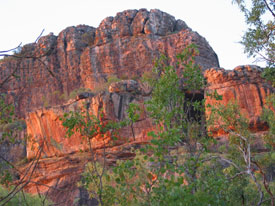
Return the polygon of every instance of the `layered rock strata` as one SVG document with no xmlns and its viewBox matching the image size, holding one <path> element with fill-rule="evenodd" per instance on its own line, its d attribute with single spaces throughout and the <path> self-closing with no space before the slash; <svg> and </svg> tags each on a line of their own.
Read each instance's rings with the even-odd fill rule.
<svg viewBox="0 0 275 206">
<path fill-rule="evenodd" d="M 169 57 L 169 63 L 175 66 L 177 60 L 176 55 L 181 52 L 188 44 L 193 43 L 197 44 L 200 54 L 197 58 L 197 63 L 201 65 L 202 69 L 219 66 L 218 60 L 217 56 L 206 40 L 197 33 L 193 31 L 181 20 L 177 20 L 172 16 L 156 9 L 148 11 L 144 9 L 139 10 L 129 10 L 118 13 L 115 17 L 107 17 L 100 24 L 98 28 L 82 25 L 74 27 L 69 27 L 64 30 L 57 36 L 50 34 L 40 38 L 37 43 L 30 44 L 23 46 L 20 56 L 37 56 L 42 58 L 12 59 L 0 62 L 0 83 L 4 81 L 12 72 L 14 74 L 9 82 L 1 87 L 1 90 L 8 93 L 11 101 L 16 103 L 18 112 L 24 117 L 26 113 L 45 107 L 63 104 L 65 100 L 73 91 L 82 87 L 94 90 L 103 83 L 107 81 L 108 76 L 115 75 L 121 79 L 134 77 L 138 79 L 144 72 L 152 69 L 154 60 L 163 54 Z M 15 77 L 20 75 L 20 79 Z"/>
<path fill-rule="evenodd" d="M 70 137 L 66 137 L 66 129 L 64 128 L 60 119 L 66 112 L 73 111 L 80 112 L 83 108 L 83 104 L 89 104 L 89 114 L 99 117 L 102 111 L 104 118 L 102 121 L 106 122 L 110 121 L 117 122 L 128 118 L 126 111 L 130 103 L 136 103 L 141 108 L 140 117 L 133 125 L 133 130 L 128 126 L 119 129 L 119 133 L 115 141 L 113 141 L 109 134 L 102 135 L 100 134 L 96 137 L 92 139 L 92 143 L 93 149 L 100 149 L 104 146 L 108 148 L 131 142 L 136 142 L 143 143 L 148 141 L 147 133 L 154 127 L 144 111 L 145 109 L 144 102 L 150 97 L 142 95 L 137 82 L 133 80 L 125 80 L 120 82 L 111 84 L 108 91 L 102 92 L 96 95 L 89 93 L 80 94 L 75 100 L 72 100 L 66 104 L 46 109 L 41 109 L 27 114 L 26 122 L 27 124 L 27 133 L 30 138 L 27 145 L 27 158 L 30 159 L 34 158 L 40 147 L 43 143 L 43 157 L 50 157 L 64 155 L 81 151 L 85 151 L 89 150 L 89 146 L 85 138 L 81 137 L 80 133 L 75 133 Z"/>
<path fill-rule="evenodd" d="M 155 128 L 145 112 L 144 102 L 149 98 L 149 92 L 136 81 L 128 79 L 139 79 L 143 73 L 152 69 L 153 65 L 153 60 L 163 54 L 169 57 L 168 65 L 176 66 L 177 59 L 176 55 L 191 43 L 197 44 L 200 54 L 195 60 L 201 67 L 208 84 L 205 92 L 211 92 L 215 90 L 223 96 L 222 104 L 226 104 L 231 100 L 237 101 L 240 105 L 242 112 L 249 118 L 252 130 L 256 132 L 268 129 L 259 118 L 267 96 L 274 92 L 274 88 L 269 85 L 260 77 L 261 69 L 254 66 L 240 66 L 231 71 L 219 68 L 218 58 L 205 39 L 188 27 L 186 23 L 158 10 L 150 10 L 140 9 L 121 12 L 114 17 L 108 17 L 101 22 L 98 28 L 83 25 L 66 28 L 57 36 L 50 34 L 40 38 L 38 42 L 23 46 L 20 56 L 36 56 L 41 58 L 6 59 L 0 62 L 0 91 L 8 94 L 9 100 L 14 102 L 18 113 L 25 118 L 29 137 L 26 147 L 20 150 L 26 149 L 26 156 L 31 162 L 43 145 L 41 156 L 30 182 L 26 187 L 26 191 L 33 193 L 39 192 L 48 194 L 53 201 L 62 205 L 73 205 L 74 198 L 80 198 L 83 204 L 95 204 L 94 200 L 88 200 L 86 191 L 76 186 L 81 177 L 85 165 L 90 159 L 88 143 L 78 133 L 69 138 L 65 137 L 66 130 L 62 125 L 60 118 L 65 112 L 81 110 L 84 102 L 89 102 L 89 112 L 97 116 L 101 110 L 104 115 L 104 121 L 118 121 L 127 119 L 126 111 L 129 104 L 133 102 L 139 104 L 142 109 L 139 120 L 133 124 L 133 130 L 128 126 L 119 130 L 118 139 L 114 142 L 109 135 L 94 137 L 92 144 L 97 154 L 101 154 L 103 145 L 107 147 L 106 154 L 108 164 L 113 164 L 118 159 L 132 158 L 131 148 L 147 143 L 149 139 L 147 133 Z M 106 88 L 109 79 L 114 77 L 127 80 L 117 82 Z M 206 103 L 214 104 L 216 102 L 205 95 Z M 23 174 L 31 164 L 31 163 L 21 168 Z M 8 81 L 2 84 L 10 75 L 14 73 Z M 203 93 L 197 93 L 202 97 Z"/>
<path fill-rule="evenodd" d="M 275 92 L 274 88 L 260 76 L 263 70 L 260 67 L 252 65 L 246 65 L 244 66 L 239 66 L 232 70 L 226 70 L 219 68 L 213 68 L 205 71 L 203 76 L 207 79 L 208 86 L 205 91 L 206 106 L 208 104 L 213 105 L 218 103 L 225 105 L 230 102 L 235 103 L 235 102 L 239 105 L 241 113 L 249 120 L 250 129 L 255 132 L 264 131 L 268 129 L 265 122 L 261 121 L 260 117 L 262 113 L 264 106 L 266 102 L 266 98 L 271 94 Z M 222 95 L 222 101 L 217 101 L 209 96 L 206 95 L 206 93 L 212 93 L 216 90 L 219 95 Z M 211 112 L 207 109 L 207 115 Z"/>
<path fill-rule="evenodd" d="M 63 196 L 67 196 L 66 188 L 70 188 L 70 198 L 65 200 L 67 205 L 71 205 L 74 198 L 85 196 L 85 190 L 76 186 L 76 184 L 80 179 L 81 174 L 89 158 L 88 147 L 86 143 L 82 141 L 78 133 L 69 138 L 65 138 L 65 130 L 59 119 L 65 112 L 72 111 L 81 108 L 82 103 L 89 101 L 91 106 L 90 111 L 96 115 L 102 110 L 106 121 L 111 120 L 118 121 L 127 118 L 126 110 L 132 101 L 143 107 L 145 101 L 149 98 L 136 81 L 130 80 L 126 80 L 111 84 L 108 91 L 102 92 L 96 95 L 89 93 L 82 93 L 74 100 L 72 100 L 66 104 L 46 109 L 38 110 L 27 115 L 27 127 L 28 134 L 35 138 L 33 142 L 38 142 L 46 139 L 47 144 L 43 149 L 43 158 L 39 161 L 39 166 L 32 178 L 33 182 L 44 183 L 48 186 L 31 184 L 26 187 L 26 190 L 33 193 L 37 193 L 37 187 L 41 191 L 47 192 L 49 188 L 53 188 L 58 183 L 57 190 L 53 189 L 49 190 L 50 197 L 56 202 L 63 200 Z M 255 132 L 260 132 L 268 129 L 266 124 L 259 119 L 267 97 L 274 92 L 274 88 L 263 80 L 261 76 L 262 69 L 255 66 L 246 65 L 237 67 L 233 70 L 226 70 L 219 68 L 212 68 L 205 71 L 204 75 L 207 81 L 207 86 L 205 90 L 205 99 L 207 104 L 214 104 L 218 102 L 206 95 L 216 90 L 224 98 L 219 103 L 226 105 L 231 101 L 234 101 L 240 105 L 241 112 L 249 119 L 251 130 Z M 148 142 L 149 138 L 146 134 L 155 128 L 151 121 L 143 111 L 139 120 L 133 126 L 135 135 L 135 139 L 129 127 L 124 128 L 119 131 L 119 139 L 113 142 L 110 136 L 100 136 L 93 140 L 93 148 L 100 154 L 104 145 L 107 147 L 106 157 L 109 164 L 113 164 L 119 159 L 126 159 L 132 157 L 131 148 Z M 27 148 L 27 155 L 30 159 L 34 157 L 39 147 L 34 144 L 29 144 Z M 49 172 L 52 175 L 39 175 Z M 221 134 L 217 133 L 216 137 L 225 134 L 221 132 Z M 78 153 L 81 151 L 87 151 L 83 153 Z M 55 164 L 62 165 L 61 168 Z"/>
</svg>

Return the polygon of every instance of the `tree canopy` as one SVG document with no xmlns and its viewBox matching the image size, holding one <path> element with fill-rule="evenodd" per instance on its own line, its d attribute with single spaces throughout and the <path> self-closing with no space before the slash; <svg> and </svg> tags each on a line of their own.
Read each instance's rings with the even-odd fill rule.
<svg viewBox="0 0 275 206">
<path fill-rule="evenodd" d="M 263 61 L 267 63 L 267 66 L 274 68 L 275 62 L 275 44 L 274 42 L 275 38 L 274 34 L 275 24 L 275 4 L 274 0 L 233 0 L 233 4 L 234 3 L 238 4 L 240 10 L 244 13 L 246 22 L 248 26 L 247 30 L 244 34 L 242 38 L 241 42 L 244 46 L 244 51 L 250 56 L 256 58 L 256 61 Z"/>
</svg>

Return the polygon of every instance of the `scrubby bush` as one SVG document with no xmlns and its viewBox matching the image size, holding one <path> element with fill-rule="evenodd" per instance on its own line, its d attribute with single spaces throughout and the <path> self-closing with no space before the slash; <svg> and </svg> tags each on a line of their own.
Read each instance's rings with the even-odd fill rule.
<svg viewBox="0 0 275 206">
<path fill-rule="evenodd" d="M 6 202 L 5 206 L 43 206 L 47 206 L 51 205 L 51 202 L 44 198 L 46 197 L 43 196 L 39 197 L 38 195 L 34 195 L 26 193 L 22 190 L 13 196 L 13 193 L 11 193 L 11 190 L 13 190 L 13 188 L 7 189 L 4 187 L 0 185 L 0 197 L 1 203 L 2 203 Z"/>
</svg>

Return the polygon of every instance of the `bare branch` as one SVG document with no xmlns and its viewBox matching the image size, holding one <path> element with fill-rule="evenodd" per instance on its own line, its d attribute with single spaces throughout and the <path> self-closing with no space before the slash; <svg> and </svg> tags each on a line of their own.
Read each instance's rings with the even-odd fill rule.
<svg viewBox="0 0 275 206">
<path fill-rule="evenodd" d="M 1 55 L 1 53 L 7 53 L 15 50 L 19 48 L 22 44 L 22 42 L 16 47 L 8 50 L 0 51 L 0 56 L 4 56 L 6 55 Z"/>
<path fill-rule="evenodd" d="M 36 44 L 44 32 L 45 30 L 44 28 L 42 31 L 35 41 Z"/>
<path fill-rule="evenodd" d="M 41 152 L 43 147 L 40 147 L 36 155 L 34 160 L 30 165 L 26 171 L 23 177 L 19 182 L 13 189 L 9 194 L 4 197 L 0 199 L 0 202 L 4 201 L 5 202 L 1 205 L 3 206 L 6 205 L 9 201 L 29 183 L 34 172 L 38 164 L 39 158 L 40 160 Z M 29 177 L 27 181 L 24 180 L 28 173 L 31 168 L 33 169 L 31 171 Z M 7 200 L 5 201 L 3 200 Z M 23 186 L 20 186 L 21 185 Z"/>
<path fill-rule="evenodd" d="M 23 190 L 21 190 L 22 195 L 27 206 L 29 206 L 29 205 L 26 199 L 25 194 Z"/>
<path fill-rule="evenodd" d="M 240 167 L 238 167 L 235 163 L 230 160 L 227 159 L 220 156 L 211 156 L 203 160 L 202 161 L 202 162 L 209 161 L 213 159 L 219 159 L 223 161 L 228 163 L 229 164 L 233 166 L 239 171 L 241 171 Z"/>
<path fill-rule="evenodd" d="M 270 12 L 273 16 L 274 18 L 275 16 L 275 14 L 270 7 L 266 1 L 267 0 L 263 0 L 266 6 Z"/>
</svg>

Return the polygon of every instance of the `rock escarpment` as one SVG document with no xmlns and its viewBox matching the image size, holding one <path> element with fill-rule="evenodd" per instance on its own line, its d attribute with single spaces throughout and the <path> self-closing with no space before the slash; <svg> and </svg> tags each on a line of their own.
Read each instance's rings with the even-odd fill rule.
<svg viewBox="0 0 275 206">
<path fill-rule="evenodd" d="M 82 25 L 74 27 L 69 27 L 64 30 L 57 36 L 50 34 L 40 38 L 38 42 L 26 45 L 22 48 L 21 55 L 34 56 L 43 56 L 42 58 L 36 59 L 27 59 L 4 61 L 0 62 L 0 81 L 2 81 L 10 74 L 14 71 L 16 76 L 20 76 L 20 79 L 14 78 L 9 83 L 4 85 L 4 91 L 8 91 L 11 101 L 16 102 L 18 112 L 24 117 L 27 112 L 34 111 L 43 107 L 58 105 L 65 102 L 64 96 L 69 96 L 72 91 L 81 87 L 91 89 L 92 91 L 105 82 L 110 75 L 115 75 L 120 78 L 138 78 L 146 71 L 152 70 L 154 60 L 163 54 L 169 57 L 171 66 L 176 64 L 176 55 L 181 52 L 188 44 L 193 43 L 197 44 L 200 51 L 197 61 L 203 69 L 219 66 L 217 56 L 206 40 L 197 33 L 192 31 L 183 21 L 177 20 L 172 16 L 158 10 L 153 10 L 149 11 L 142 9 L 140 10 L 129 10 L 119 13 L 114 17 L 108 17 L 101 22 L 98 28 Z"/>
<path fill-rule="evenodd" d="M 26 187 L 26 191 L 34 193 L 40 192 L 45 193 L 49 190 L 49 197 L 57 203 L 62 201 L 62 205 L 72 205 L 75 198 L 82 198 L 88 196 L 83 189 L 76 186 L 85 165 L 89 159 L 88 145 L 78 133 L 69 138 L 65 137 L 65 130 L 59 118 L 66 112 L 75 111 L 82 107 L 83 102 L 90 101 L 89 111 L 97 116 L 102 109 L 104 116 L 104 121 L 112 120 L 117 121 L 127 118 L 126 111 L 130 103 L 134 102 L 144 107 L 144 102 L 150 97 L 137 81 L 129 79 L 138 79 L 143 73 L 152 69 L 153 65 L 153 60 L 163 54 L 169 57 L 169 65 L 176 66 L 176 55 L 191 43 L 197 44 L 200 54 L 195 60 L 201 67 L 208 84 L 206 91 L 215 91 L 224 96 L 223 103 L 225 104 L 232 99 L 240 103 L 242 111 L 250 119 L 251 127 L 257 131 L 266 129 L 265 125 L 259 119 L 266 96 L 275 90 L 260 77 L 260 69 L 252 66 L 237 67 L 232 71 L 227 71 L 219 68 L 217 56 L 206 40 L 197 33 L 192 31 L 183 21 L 177 20 L 172 16 L 158 10 L 150 10 L 140 9 L 121 12 L 114 17 L 108 17 L 101 22 L 98 28 L 83 25 L 66 28 L 57 36 L 50 34 L 40 38 L 37 43 L 26 45 L 22 48 L 21 55 L 28 54 L 42 57 L 37 59 L 26 58 L 20 59 L 12 59 L 0 62 L 0 78 L 1 82 L 13 72 L 21 78 L 13 78 L 1 87 L 1 92 L 7 93 L 9 100 L 14 102 L 19 115 L 25 118 L 27 125 L 26 133 L 30 136 L 26 146 L 26 156 L 29 160 L 34 158 L 42 142 L 46 139 L 37 168 L 31 177 L 32 181 Z M 93 138 L 93 146 L 99 154 L 106 143 L 107 148 L 107 159 L 109 164 L 113 164 L 117 159 L 130 158 L 132 154 L 130 148 L 148 142 L 147 132 L 153 130 L 153 125 L 146 113 L 142 112 L 140 118 L 133 126 L 135 139 L 130 128 L 126 127 L 119 130 L 119 137 L 114 143 L 109 136 Z M 109 78 L 115 76 L 121 79 L 128 79 L 111 84 L 110 88 L 105 88 Z M 205 96 L 207 103 L 214 103 L 209 99 Z M 27 170 L 28 165 L 20 169 Z"/>
<path fill-rule="evenodd" d="M 79 181 L 83 169 L 89 158 L 88 148 L 87 144 L 83 143 L 78 135 L 73 135 L 70 139 L 64 138 L 65 134 L 65 130 L 62 126 L 59 117 L 63 115 L 65 111 L 73 111 L 81 106 L 83 102 L 88 100 L 92 103 L 90 109 L 96 116 L 99 112 L 100 108 L 103 108 L 105 120 L 112 120 L 119 121 L 127 116 L 125 112 L 130 102 L 134 102 L 141 105 L 150 97 L 144 94 L 141 88 L 136 81 L 130 80 L 124 80 L 110 85 L 109 90 L 96 95 L 81 94 L 78 98 L 63 105 L 45 109 L 38 110 L 28 114 L 27 123 L 28 133 L 38 140 L 42 140 L 46 138 L 48 143 L 44 150 L 45 157 L 41 160 L 38 168 L 33 176 L 33 180 L 37 182 L 44 182 L 53 187 L 58 183 L 61 190 L 57 192 L 51 189 L 49 193 L 51 198 L 57 202 L 64 199 L 66 188 L 70 188 L 70 198 L 65 200 L 67 205 L 71 205 L 74 198 L 82 196 L 85 191 L 81 188 L 79 188 L 74 184 Z M 261 70 L 258 66 L 238 66 L 233 70 L 226 70 L 219 68 L 212 68 L 205 71 L 204 75 L 207 81 L 207 86 L 204 93 L 216 90 L 218 94 L 223 95 L 223 100 L 219 103 L 226 104 L 231 101 L 235 101 L 240 105 L 241 111 L 249 120 L 252 131 L 257 132 L 264 131 L 268 129 L 265 123 L 259 120 L 267 96 L 274 92 L 274 88 L 261 78 Z M 97 151 L 102 153 L 103 141 L 107 147 L 106 157 L 109 164 L 114 163 L 117 159 L 129 158 L 133 155 L 130 150 L 131 147 L 148 142 L 149 138 L 146 134 L 154 128 L 151 121 L 144 112 L 138 121 L 133 125 L 135 134 L 135 140 L 129 126 L 119 131 L 119 139 L 114 142 L 109 136 L 94 139 L 93 146 Z M 25 189 L 30 192 L 36 193 L 38 188 L 42 191 L 47 192 L 48 188 L 44 186 L 35 186 L 35 184 L 29 184 Z M 38 149 L 37 146 L 29 144 L 28 153 L 28 158 L 33 158 Z M 206 104 L 215 104 L 214 100 L 205 95 Z M 52 175 L 41 176 L 41 175 L 50 171 Z M 55 168 L 57 163 L 63 166 Z M 215 136 L 225 135 L 216 133 Z M 78 153 L 82 150 L 87 152 L 82 153 Z M 31 149 L 32 145 L 35 148 Z"/>
</svg>

